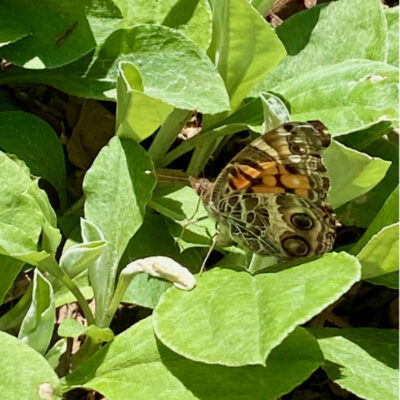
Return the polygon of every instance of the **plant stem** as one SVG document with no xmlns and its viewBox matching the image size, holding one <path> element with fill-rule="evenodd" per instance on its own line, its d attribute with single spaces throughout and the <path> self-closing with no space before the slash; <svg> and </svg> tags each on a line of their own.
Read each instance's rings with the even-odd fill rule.
<svg viewBox="0 0 400 400">
<path fill-rule="evenodd" d="M 40 261 L 38 267 L 42 272 L 46 272 L 65 285 L 71 292 L 77 300 L 87 321 L 88 325 L 94 324 L 94 318 L 92 313 L 85 298 L 82 293 L 78 287 L 66 273 L 58 264 L 56 260 L 51 256 L 50 256 Z"/>
<path fill-rule="evenodd" d="M 148 153 L 152 159 L 155 165 L 158 166 L 159 161 L 167 152 L 176 139 L 178 135 L 181 131 L 186 122 L 190 117 L 192 115 L 192 111 L 176 109 L 170 113 L 166 119 L 156 135 L 148 151 Z"/>
<path fill-rule="evenodd" d="M 197 147 L 205 145 L 208 141 L 213 141 L 218 138 L 233 134 L 242 130 L 245 129 L 245 125 L 241 124 L 232 124 L 228 125 L 225 125 L 206 132 L 200 134 L 182 143 L 176 148 L 168 153 L 156 164 L 160 167 L 164 167 L 166 166 L 179 157 Z"/>
</svg>

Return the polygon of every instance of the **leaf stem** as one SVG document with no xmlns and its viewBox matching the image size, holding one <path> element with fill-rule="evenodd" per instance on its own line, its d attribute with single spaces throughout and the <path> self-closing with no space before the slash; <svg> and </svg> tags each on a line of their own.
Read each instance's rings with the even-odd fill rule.
<svg viewBox="0 0 400 400">
<path fill-rule="evenodd" d="M 82 293 L 78 287 L 66 273 L 58 264 L 56 260 L 51 256 L 50 256 L 39 262 L 38 268 L 43 272 L 43 271 L 48 273 L 67 287 L 75 297 L 77 300 L 87 321 L 88 325 L 95 323 L 94 318 L 92 313 L 85 298 Z"/>
<path fill-rule="evenodd" d="M 167 152 L 176 139 L 178 135 L 181 131 L 186 122 L 190 117 L 192 115 L 192 111 L 176 109 L 170 113 L 159 130 L 154 139 L 148 151 L 148 153 L 152 159 L 155 165 L 158 166 L 159 161 Z"/>
</svg>

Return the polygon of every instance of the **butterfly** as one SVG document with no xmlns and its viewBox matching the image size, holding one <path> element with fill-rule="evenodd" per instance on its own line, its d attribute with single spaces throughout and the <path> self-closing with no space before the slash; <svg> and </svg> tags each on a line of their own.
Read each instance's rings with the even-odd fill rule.
<svg viewBox="0 0 400 400">
<path fill-rule="evenodd" d="M 322 161 L 322 151 L 330 145 L 330 134 L 325 132 L 327 128 L 319 121 L 288 122 L 258 137 L 237 154 L 223 169 L 213 183 L 204 178 L 190 178 L 191 185 L 202 198 L 209 215 L 216 220 L 218 228 L 217 245 L 225 246 L 235 242 L 257 254 L 273 256 L 280 260 L 287 260 L 310 255 L 320 255 L 331 250 L 335 240 L 337 223 L 332 207 L 325 201 L 331 183 L 325 175 L 326 168 Z"/>
</svg>

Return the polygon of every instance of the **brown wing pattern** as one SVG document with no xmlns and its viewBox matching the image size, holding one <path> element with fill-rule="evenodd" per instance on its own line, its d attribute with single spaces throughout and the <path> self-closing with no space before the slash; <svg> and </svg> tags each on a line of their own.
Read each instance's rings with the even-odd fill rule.
<svg viewBox="0 0 400 400">
<path fill-rule="evenodd" d="M 330 135 L 324 132 L 325 127 L 319 122 L 304 123 L 300 122 L 289 122 L 263 135 L 256 139 L 234 157 L 217 179 L 213 199 L 216 203 L 216 196 L 224 196 L 236 192 L 249 192 L 265 194 L 272 193 L 292 193 L 296 195 L 313 201 L 325 199 L 329 188 L 329 179 L 320 174 L 327 171 L 322 161 L 322 151 L 330 144 Z"/>
<path fill-rule="evenodd" d="M 322 254 L 332 248 L 335 237 L 335 227 L 336 223 L 332 208 L 325 201 L 329 187 L 329 179 L 321 175 L 327 170 L 322 162 L 322 151 L 330 144 L 330 135 L 324 132 L 326 128 L 318 121 L 306 122 L 289 122 L 257 138 L 234 157 L 217 178 L 207 199 L 208 206 L 220 224 L 225 225 L 233 240 L 256 253 L 274 255 L 281 259 L 298 257 L 313 254 Z"/>
</svg>

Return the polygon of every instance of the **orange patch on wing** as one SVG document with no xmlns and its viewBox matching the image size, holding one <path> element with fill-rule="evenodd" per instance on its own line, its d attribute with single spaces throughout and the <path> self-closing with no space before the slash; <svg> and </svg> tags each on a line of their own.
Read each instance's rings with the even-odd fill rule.
<svg viewBox="0 0 400 400">
<path fill-rule="evenodd" d="M 256 169 L 252 167 L 247 165 L 242 164 L 238 166 L 238 167 L 240 171 L 249 176 L 252 178 L 258 178 L 261 174 L 261 172 Z"/>
<path fill-rule="evenodd" d="M 251 182 L 242 175 L 240 174 L 239 173 L 237 177 L 233 176 L 231 176 L 230 181 L 233 185 L 235 189 L 240 190 L 247 188 L 250 184 Z"/>
<path fill-rule="evenodd" d="M 288 188 L 295 189 L 310 189 L 311 187 L 307 176 L 298 174 L 284 174 L 286 175 L 281 175 L 280 179 L 282 184 Z"/>
<path fill-rule="evenodd" d="M 288 175 L 290 174 L 287 170 L 283 165 L 278 165 L 279 171 L 280 174 L 283 175 Z"/>
<path fill-rule="evenodd" d="M 259 163 L 260 166 L 263 170 L 262 174 L 265 175 L 274 175 L 278 174 L 278 170 L 277 163 L 273 161 L 266 161 L 268 162 L 263 162 Z"/>
<path fill-rule="evenodd" d="M 263 175 L 262 177 L 262 181 L 264 185 L 269 186 L 275 186 L 277 183 L 277 179 L 272 175 Z"/>
<path fill-rule="evenodd" d="M 272 187 L 261 185 L 255 185 L 257 186 L 252 186 L 252 191 L 256 193 L 284 193 L 285 191 L 283 188 L 279 187 Z"/>
<path fill-rule="evenodd" d="M 295 189 L 294 193 L 298 196 L 300 197 L 307 198 L 309 197 L 309 191 L 305 189 Z"/>
</svg>

